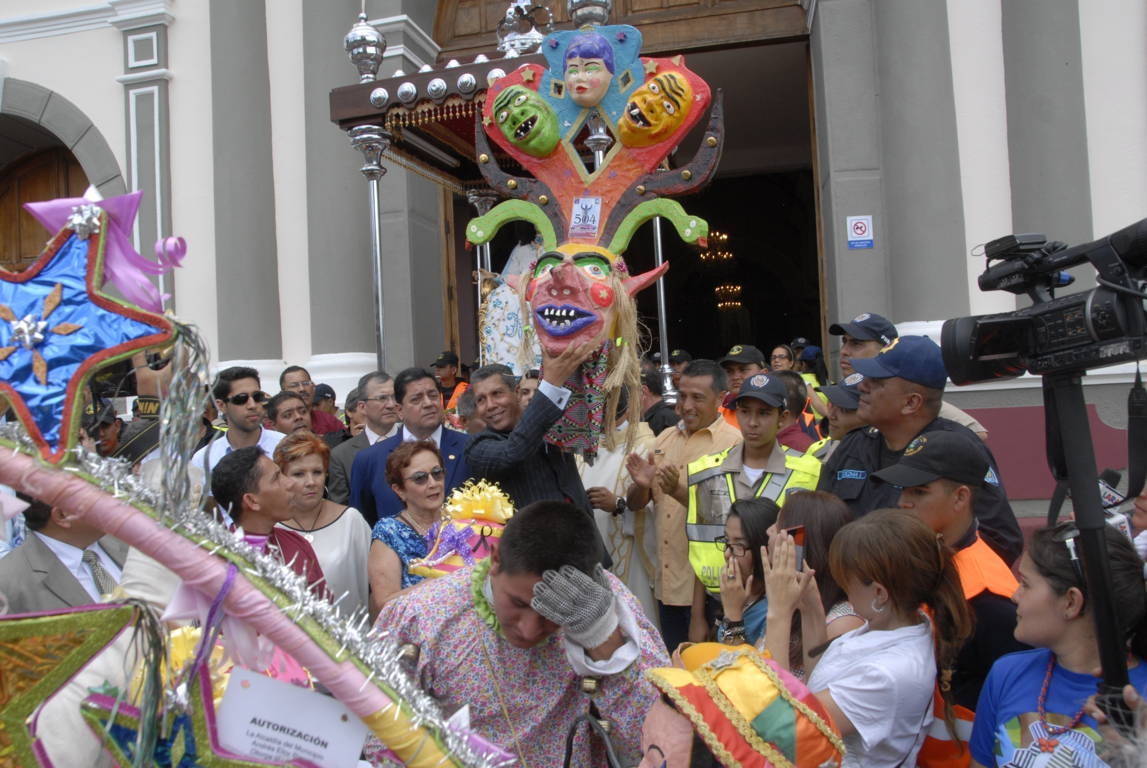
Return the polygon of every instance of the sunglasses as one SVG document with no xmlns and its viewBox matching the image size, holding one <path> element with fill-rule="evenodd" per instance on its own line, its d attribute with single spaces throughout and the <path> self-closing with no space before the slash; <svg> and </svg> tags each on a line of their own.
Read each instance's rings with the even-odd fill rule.
<svg viewBox="0 0 1147 768">
<path fill-rule="evenodd" d="M 261 391 L 257 391 L 253 393 L 243 393 L 237 394 L 225 399 L 225 401 L 233 405 L 240 406 L 245 405 L 249 399 L 253 399 L 255 403 L 260 404 L 265 402 L 270 398 L 267 393 Z"/>
<path fill-rule="evenodd" d="M 1052 536 L 1053 540 L 1064 544 L 1067 551 L 1081 591 L 1086 595 L 1086 581 L 1081 561 L 1077 552 L 1076 541 L 1080 534 L 1079 529 L 1073 521 L 1065 521 L 1058 525 Z"/>
<path fill-rule="evenodd" d="M 436 466 L 429 471 L 417 471 L 405 479 L 421 487 L 426 484 L 431 477 L 436 481 L 441 480 L 445 474 L 445 470 L 440 466 Z"/>
</svg>

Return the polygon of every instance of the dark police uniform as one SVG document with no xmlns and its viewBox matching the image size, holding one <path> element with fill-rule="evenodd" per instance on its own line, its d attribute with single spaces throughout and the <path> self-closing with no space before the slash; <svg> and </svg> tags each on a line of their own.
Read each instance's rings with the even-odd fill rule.
<svg viewBox="0 0 1147 768">
<path fill-rule="evenodd" d="M 879 430 L 873 427 L 852 430 L 825 463 L 820 476 L 818 490 L 828 491 L 840 497 L 857 517 L 876 509 L 896 507 L 901 489 L 872 477 L 872 473 L 897 463 L 903 452 L 888 449 Z M 936 418 L 921 431 L 920 435 L 940 429 L 961 432 L 972 437 L 988 459 L 989 470 L 983 487 L 977 490 L 973 511 L 978 522 L 981 536 L 1010 567 L 1019 558 L 1023 548 L 1023 537 L 998 474 L 997 464 L 987 446 L 967 428 L 944 418 Z"/>
</svg>

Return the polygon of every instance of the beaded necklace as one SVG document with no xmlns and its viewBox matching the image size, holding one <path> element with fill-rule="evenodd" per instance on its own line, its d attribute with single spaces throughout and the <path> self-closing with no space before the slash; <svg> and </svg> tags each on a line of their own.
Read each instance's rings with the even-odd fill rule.
<svg viewBox="0 0 1147 768">
<path fill-rule="evenodd" d="M 1078 711 L 1067 725 L 1057 726 L 1049 724 L 1046 719 L 1045 703 L 1055 663 L 1055 655 L 1051 653 L 1047 669 L 1038 700 L 1038 714 L 1040 723 L 1045 727 L 1049 736 L 1057 736 L 1073 729 L 1081 722 L 1086 704 Z"/>
</svg>

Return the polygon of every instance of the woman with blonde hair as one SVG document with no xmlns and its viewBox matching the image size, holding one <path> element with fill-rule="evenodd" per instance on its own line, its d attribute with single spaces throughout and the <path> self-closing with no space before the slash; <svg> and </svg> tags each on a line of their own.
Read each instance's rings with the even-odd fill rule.
<svg viewBox="0 0 1147 768">
<path fill-rule="evenodd" d="M 370 544 L 370 527 L 356 509 L 323 498 L 330 459 L 330 449 L 326 442 L 309 430 L 300 429 L 283 438 L 276 447 L 273 458 L 282 473 L 293 480 L 296 488 L 292 501 L 292 518 L 280 524 L 305 538 L 313 549 L 325 574 L 327 587 L 342 615 L 349 616 L 358 608 L 366 608 L 368 599 L 367 556 Z"/>
<path fill-rule="evenodd" d="M 786 533 L 780 533 L 771 559 L 763 552 L 769 604 L 765 643 L 777 662 L 787 667 L 792 615 L 799 609 L 802 613 L 802 643 L 808 687 L 822 702 L 842 734 L 847 750 L 843 765 L 867 767 L 912 765 L 931 722 L 937 671 L 950 670 L 973 626 L 950 550 L 932 530 L 911 513 L 900 510 L 878 510 L 840 528 L 829 547 L 829 567 L 836 582 L 842 586 L 854 610 L 866 623 L 840 636 L 825 648 L 825 613 L 812 569 L 797 570 L 794 540 Z M 930 611 L 931 619 L 920 610 L 923 605 Z"/>
</svg>

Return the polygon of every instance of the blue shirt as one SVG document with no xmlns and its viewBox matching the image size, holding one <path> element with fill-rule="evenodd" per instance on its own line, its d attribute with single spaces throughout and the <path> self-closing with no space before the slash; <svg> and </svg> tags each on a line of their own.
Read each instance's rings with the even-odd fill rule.
<svg viewBox="0 0 1147 768">
<path fill-rule="evenodd" d="M 409 561 L 427 556 L 428 548 L 426 538 L 415 531 L 408 525 L 395 517 L 385 517 L 378 520 L 372 531 L 372 540 L 379 540 L 397 554 L 401 562 L 402 568 L 401 588 L 405 589 L 422 581 L 425 577 L 409 573 Z"/>
<path fill-rule="evenodd" d="M 992 667 L 981 691 L 969 746 L 973 759 L 984 766 L 1070 765 L 1075 766 L 1106 766 L 1095 754 L 1095 745 L 1101 738 L 1094 720 L 1085 715 L 1077 727 L 1070 731 L 1052 736 L 1039 718 L 1038 702 L 1051 653 L 1047 648 L 1006 654 L 999 658 Z M 1099 677 L 1073 672 L 1055 664 L 1045 701 L 1046 721 L 1053 726 L 1067 725 L 1096 689 Z M 1142 660 L 1128 671 L 1131 684 L 1141 692 L 1147 687 L 1147 665 Z"/>
</svg>

